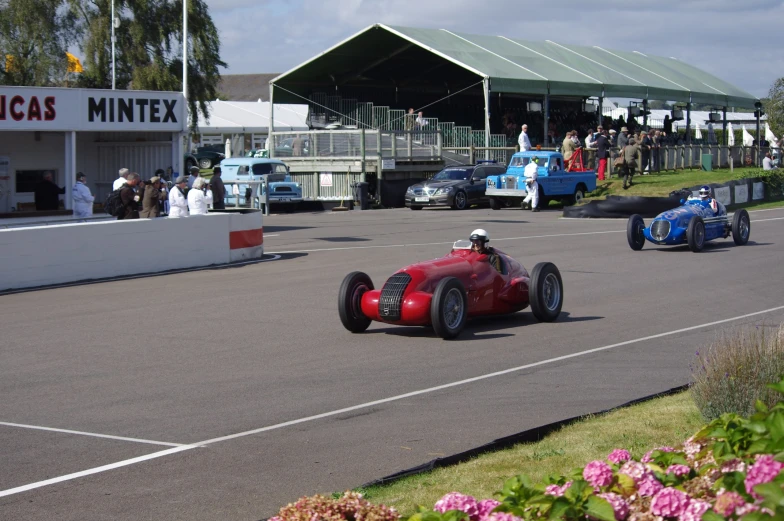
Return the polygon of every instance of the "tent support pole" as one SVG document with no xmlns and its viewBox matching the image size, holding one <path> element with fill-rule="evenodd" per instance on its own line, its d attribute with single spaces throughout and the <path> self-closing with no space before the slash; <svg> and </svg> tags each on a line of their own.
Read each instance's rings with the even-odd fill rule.
<svg viewBox="0 0 784 521">
<path fill-rule="evenodd" d="M 597 127 L 602 126 L 603 118 L 602 113 L 603 115 L 603 96 L 598 97 L 598 106 L 597 123 Z"/>
<path fill-rule="evenodd" d="M 543 101 L 544 126 L 543 131 L 543 142 L 545 146 L 548 144 L 547 142 L 549 135 L 548 136 L 549 128 L 549 93 L 545 95 Z"/>
<path fill-rule="evenodd" d="M 646 132 L 649 130 L 648 125 L 648 100 L 644 98 L 643 103 L 643 127 Z"/>
<path fill-rule="evenodd" d="M 686 139 L 685 141 L 687 145 L 691 145 L 691 102 L 690 102 L 688 103 L 687 104 L 687 110 L 686 135 Z"/>
<path fill-rule="evenodd" d="M 723 135 L 722 144 L 725 146 L 729 145 L 728 144 L 727 123 L 727 106 L 723 107 Z"/>
<path fill-rule="evenodd" d="M 483 85 L 485 109 L 485 159 L 490 159 L 490 153 L 489 149 L 490 145 L 490 81 L 488 77 L 483 80 Z"/>
<path fill-rule="evenodd" d="M 273 98 L 274 92 L 274 84 L 270 83 L 270 98 L 269 111 L 268 134 L 268 141 L 269 145 L 268 152 L 268 157 L 274 157 L 274 148 L 273 138 L 272 134 L 274 130 L 274 102 Z"/>
</svg>

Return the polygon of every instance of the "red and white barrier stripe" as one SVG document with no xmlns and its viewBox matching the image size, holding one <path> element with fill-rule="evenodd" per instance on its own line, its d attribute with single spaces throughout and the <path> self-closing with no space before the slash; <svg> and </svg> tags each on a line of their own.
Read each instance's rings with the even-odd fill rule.
<svg viewBox="0 0 784 521">
<path fill-rule="evenodd" d="M 263 254 L 263 212 L 255 212 L 244 214 L 232 214 L 231 218 L 229 234 L 230 262 L 241 261 L 257 258 L 261 258 Z"/>
</svg>

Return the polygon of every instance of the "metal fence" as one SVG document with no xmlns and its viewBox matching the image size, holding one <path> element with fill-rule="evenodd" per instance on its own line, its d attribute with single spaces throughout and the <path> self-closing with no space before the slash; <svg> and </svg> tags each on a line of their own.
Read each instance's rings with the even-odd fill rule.
<svg viewBox="0 0 784 521">
<path fill-rule="evenodd" d="M 293 132 L 273 132 L 270 137 L 270 156 L 282 159 L 331 158 L 374 159 L 380 155 L 384 158 L 407 159 L 422 158 L 437 159 L 441 157 L 442 137 L 439 131 L 377 131 L 355 130 Z"/>
</svg>

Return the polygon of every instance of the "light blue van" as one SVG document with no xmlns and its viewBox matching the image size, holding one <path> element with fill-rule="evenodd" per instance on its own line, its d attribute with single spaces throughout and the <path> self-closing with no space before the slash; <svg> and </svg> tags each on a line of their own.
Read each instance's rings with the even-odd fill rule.
<svg viewBox="0 0 784 521">
<path fill-rule="evenodd" d="M 300 184 L 292 181 L 286 164 L 278 159 L 247 157 L 237 157 L 221 160 L 221 176 L 226 186 L 226 206 L 235 206 L 235 189 L 229 182 L 254 181 L 263 181 L 266 174 L 269 187 L 269 203 L 296 204 L 303 202 L 302 189 Z M 259 202 L 264 200 L 265 185 L 250 185 L 238 184 L 240 206 L 252 204 L 255 198 L 259 198 Z"/>
</svg>

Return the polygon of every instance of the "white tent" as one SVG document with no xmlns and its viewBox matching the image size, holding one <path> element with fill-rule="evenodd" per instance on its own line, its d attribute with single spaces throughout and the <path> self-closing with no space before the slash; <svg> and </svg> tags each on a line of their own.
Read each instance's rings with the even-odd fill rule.
<svg viewBox="0 0 784 521">
<path fill-rule="evenodd" d="M 734 146 L 735 144 L 735 140 L 734 133 L 732 125 L 732 123 L 727 123 L 727 128 L 728 138 L 727 140 L 728 146 Z"/>
<path fill-rule="evenodd" d="M 742 133 L 743 139 L 743 145 L 748 147 L 753 146 L 754 139 L 752 135 L 747 130 L 745 125 L 743 125 Z"/>
<path fill-rule="evenodd" d="M 233 102 L 221 100 L 207 103 L 209 115 L 209 122 L 200 114 L 198 124 L 198 132 L 202 134 L 249 134 L 253 133 L 266 134 L 269 130 L 269 102 Z M 308 131 L 308 105 L 274 104 L 274 131 Z"/>
<path fill-rule="evenodd" d="M 765 140 L 768 141 L 773 147 L 777 142 L 778 144 L 778 140 L 770 128 L 769 123 L 765 122 Z"/>
</svg>

